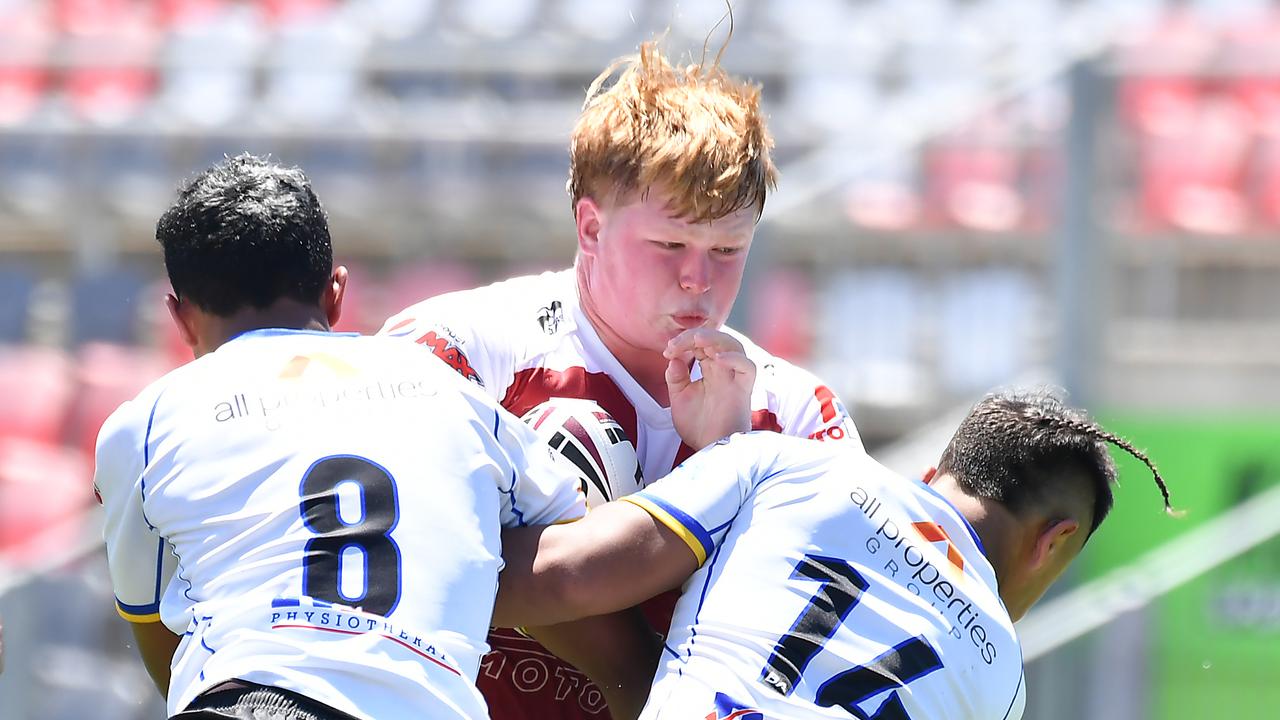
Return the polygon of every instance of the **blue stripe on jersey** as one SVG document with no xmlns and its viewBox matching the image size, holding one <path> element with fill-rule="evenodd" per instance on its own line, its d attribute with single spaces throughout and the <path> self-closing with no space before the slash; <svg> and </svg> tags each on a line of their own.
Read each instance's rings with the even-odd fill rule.
<svg viewBox="0 0 1280 720">
<path fill-rule="evenodd" d="M 142 449 L 144 457 L 144 465 L 142 473 L 140 477 L 140 494 L 143 504 L 145 504 L 145 491 L 146 485 L 145 474 L 146 470 L 149 465 L 149 444 L 154 420 L 163 391 L 158 393 L 149 415 Z M 152 531 L 156 531 L 155 527 L 146 516 L 144 506 L 141 510 L 144 521 Z"/>
<path fill-rule="evenodd" d="M 155 604 L 158 608 L 161 595 L 161 582 L 163 571 L 164 548 L 165 543 L 162 537 L 158 541 L 156 568 Z"/>
<path fill-rule="evenodd" d="M 123 602 L 116 598 L 116 603 L 120 609 L 132 615 L 136 615 L 141 616 L 154 614 L 159 611 L 159 601 L 143 605 L 131 605 Z"/>
<path fill-rule="evenodd" d="M 703 588 L 700 595 L 697 608 L 690 626 L 690 635 L 686 651 L 686 658 L 691 657 L 693 644 L 696 637 L 696 628 L 701 609 L 705 601 L 711 582 L 714 572 L 714 566 L 719 556 L 723 545 L 716 547 L 705 567 L 706 573 L 706 577 Z M 682 676 L 682 669 L 678 667 L 678 676 Z"/>
<path fill-rule="evenodd" d="M 1008 720 L 1009 716 L 1013 709 L 1020 694 L 1025 678 L 1025 669 L 1024 667 L 1020 673 L 1019 680 L 1015 689 L 1014 695 L 1004 716 L 1004 720 Z"/>
<path fill-rule="evenodd" d="M 660 508 L 686 528 L 697 540 L 703 548 L 704 556 L 710 556 L 716 547 L 708 531 L 695 519 L 669 503 L 649 493 L 642 491 L 637 495 Z"/>
<path fill-rule="evenodd" d="M 518 527 L 525 527 L 527 524 L 522 513 L 517 506 L 517 499 L 515 493 L 517 478 L 516 468 L 513 466 L 511 476 L 511 485 L 509 489 L 501 492 L 510 496 L 510 504 L 512 512 L 515 516 Z M 499 437 L 500 421 L 500 411 L 495 410 L 495 420 L 493 431 L 496 440 L 501 447 L 501 442 Z"/>
</svg>

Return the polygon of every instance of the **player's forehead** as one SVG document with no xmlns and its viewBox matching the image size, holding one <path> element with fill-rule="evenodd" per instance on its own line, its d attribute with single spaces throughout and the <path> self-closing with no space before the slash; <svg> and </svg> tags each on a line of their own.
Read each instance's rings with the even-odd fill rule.
<svg viewBox="0 0 1280 720">
<path fill-rule="evenodd" d="M 634 192 L 614 198 L 610 205 L 611 214 L 618 220 L 640 231 L 685 237 L 690 239 L 699 238 L 721 241 L 749 241 L 754 234 L 757 217 L 756 208 L 744 208 L 710 221 L 691 221 L 672 210 L 676 205 L 671 194 L 660 188 L 651 188 L 646 192 Z"/>
</svg>

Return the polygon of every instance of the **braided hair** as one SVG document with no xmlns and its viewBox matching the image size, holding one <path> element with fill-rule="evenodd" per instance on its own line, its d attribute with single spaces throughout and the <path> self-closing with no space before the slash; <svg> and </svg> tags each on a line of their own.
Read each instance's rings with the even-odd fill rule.
<svg viewBox="0 0 1280 720">
<path fill-rule="evenodd" d="M 1090 536 L 1111 510 L 1116 469 L 1107 447 L 1113 444 L 1143 462 L 1150 470 L 1161 493 L 1166 513 L 1174 514 L 1167 485 L 1152 460 L 1126 440 L 1102 428 L 1083 411 L 1067 406 L 1055 391 L 1045 388 L 989 394 L 975 405 L 956 432 L 940 459 L 938 472 L 952 475 L 963 489 L 976 496 L 996 500 L 1017 514 L 1032 508 L 1058 506 L 1065 494 L 1092 492 Z M 1064 486 L 1064 478 L 1081 471 L 1089 480 L 1088 491 Z"/>
</svg>

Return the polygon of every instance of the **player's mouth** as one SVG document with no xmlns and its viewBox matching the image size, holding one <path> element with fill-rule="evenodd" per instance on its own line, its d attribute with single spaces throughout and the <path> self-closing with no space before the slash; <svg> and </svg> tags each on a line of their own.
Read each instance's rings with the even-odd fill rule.
<svg viewBox="0 0 1280 720">
<path fill-rule="evenodd" d="M 672 316 L 675 323 L 683 329 L 689 329 L 703 326 L 708 321 L 708 316 L 703 314 L 678 314 Z"/>
</svg>

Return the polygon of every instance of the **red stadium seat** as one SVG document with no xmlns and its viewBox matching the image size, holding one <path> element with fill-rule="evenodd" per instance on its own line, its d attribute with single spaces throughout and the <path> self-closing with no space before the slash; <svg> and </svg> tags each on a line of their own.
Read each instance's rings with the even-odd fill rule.
<svg viewBox="0 0 1280 720">
<path fill-rule="evenodd" d="M 91 465 L 83 455 L 73 449 L 22 439 L 0 438 L 0 557 L 6 565 L 20 567 L 49 559 L 51 555 L 67 548 L 84 534 L 86 524 L 76 518 L 92 507 L 93 498 Z"/>
<path fill-rule="evenodd" d="M 110 124 L 122 122 L 134 116 L 154 92 L 156 72 L 152 66 L 161 36 L 158 30 L 159 13 L 153 3 L 134 0 L 60 0 L 56 5 L 56 16 L 67 37 L 67 54 L 70 65 L 63 82 L 69 106 L 79 116 L 89 121 Z"/>
<path fill-rule="evenodd" d="M 51 444 L 59 443 L 72 394 L 73 364 L 63 351 L 50 348 L 27 346 L 0 346 L 0 396 L 5 399 L 0 405 L 0 438 L 16 438 Z"/>
<path fill-rule="evenodd" d="M 43 3 L 0 4 L 0 125 L 16 124 L 30 117 L 42 102 L 49 82 L 49 73 L 46 67 L 54 38 L 51 16 Z"/>
<path fill-rule="evenodd" d="M 750 288 L 749 296 L 750 320 L 749 335 L 762 347 L 771 353 L 799 364 L 810 358 L 815 330 L 815 311 L 814 282 L 808 274 L 795 269 L 771 269 L 757 278 Z"/>
<path fill-rule="evenodd" d="M 92 455 L 101 425 L 120 404 L 133 398 L 149 384 L 163 375 L 172 367 L 169 359 L 162 353 L 154 350 L 103 343 L 88 343 L 79 350 L 76 360 L 74 399 L 66 425 L 67 444 Z"/>
<path fill-rule="evenodd" d="M 1197 104 L 1190 123 L 1185 126 L 1161 128 L 1160 132 L 1140 132 L 1137 137 L 1140 208 L 1143 229 L 1158 231 L 1169 229 L 1212 234 L 1234 234 L 1244 230 L 1249 219 L 1245 199 L 1245 177 L 1253 130 L 1249 114 L 1228 95 L 1212 95 Z"/>
<path fill-rule="evenodd" d="M 387 291 L 385 299 L 390 315 L 425 299 L 449 292 L 474 287 L 477 282 L 475 271 L 468 265 L 456 262 L 432 260 L 415 262 L 393 272 L 385 284 Z"/>
</svg>

